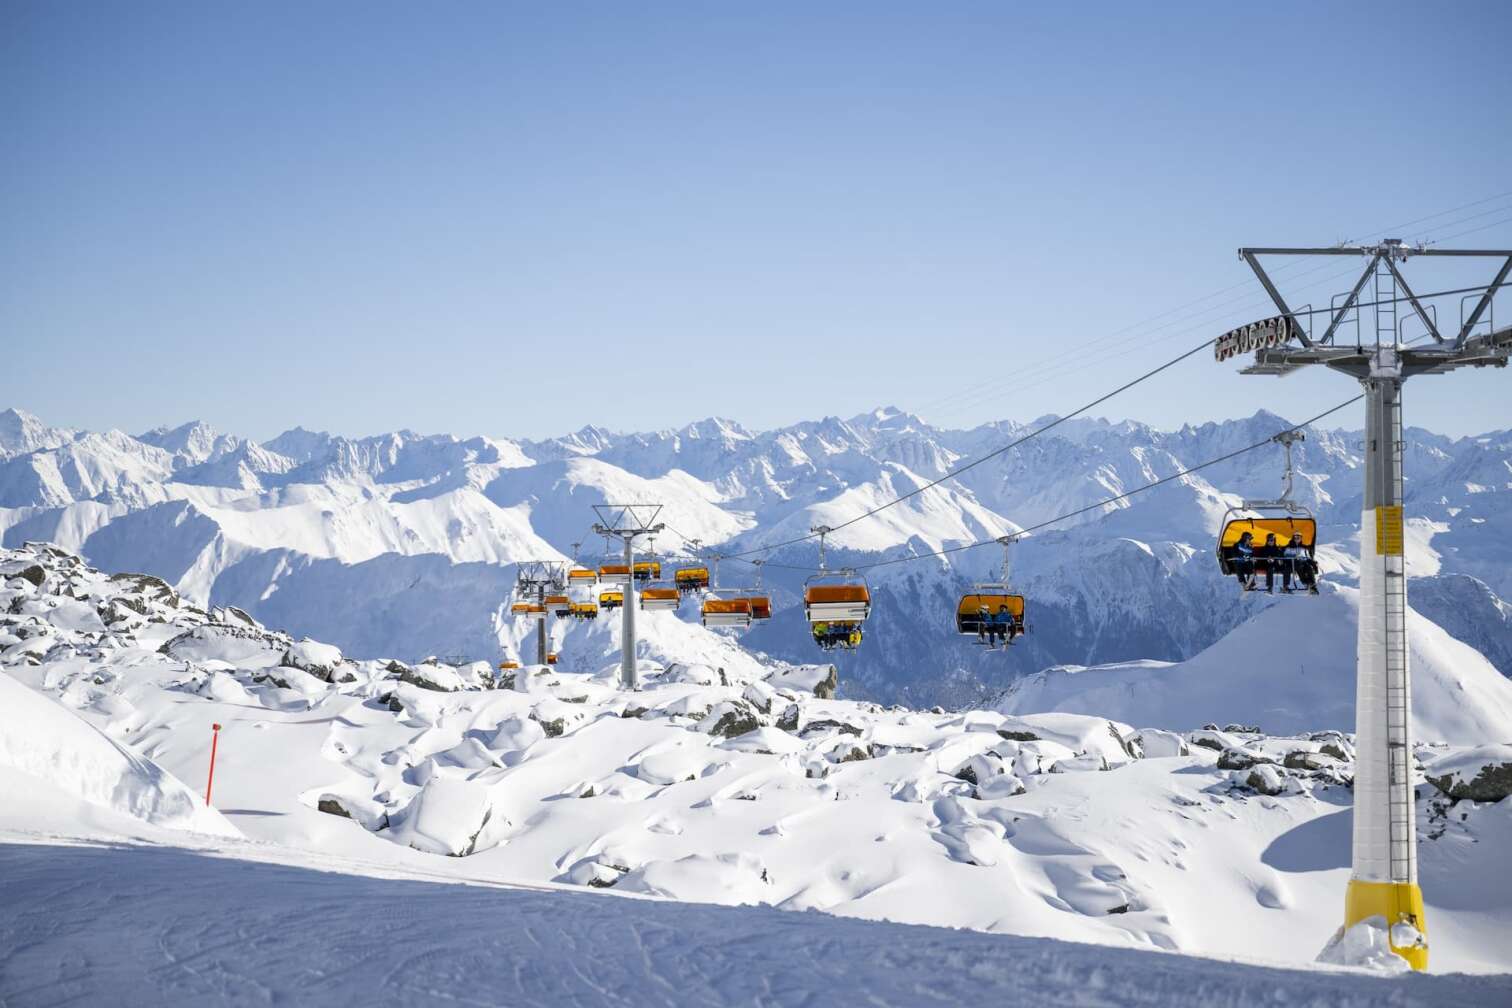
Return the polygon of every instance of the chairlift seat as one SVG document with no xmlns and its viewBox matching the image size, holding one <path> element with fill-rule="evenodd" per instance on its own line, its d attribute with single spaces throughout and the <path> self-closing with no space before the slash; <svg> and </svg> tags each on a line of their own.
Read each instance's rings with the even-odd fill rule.
<svg viewBox="0 0 1512 1008">
<path fill-rule="evenodd" d="M 750 608 L 752 622 L 768 621 L 771 617 L 771 604 L 769 596 L 753 596 L 747 598 Z"/>
<path fill-rule="evenodd" d="M 749 598 L 731 598 L 727 599 L 709 598 L 703 602 L 701 609 L 701 621 L 705 627 L 748 627 L 752 621 L 752 612 Z"/>
<path fill-rule="evenodd" d="M 631 579 L 631 572 L 629 566 L 622 564 L 611 564 L 601 564 L 598 569 L 598 580 L 611 584 L 628 584 Z"/>
<path fill-rule="evenodd" d="M 680 594 L 676 588 L 660 587 L 648 587 L 641 590 L 640 595 L 641 609 L 649 611 L 663 611 L 676 610 L 680 604 Z"/>
<path fill-rule="evenodd" d="M 805 601 L 806 617 L 811 623 L 839 621 L 844 622 L 861 622 L 868 618 L 870 610 L 869 588 L 863 583 L 850 582 L 834 584 L 810 584 L 805 590 Z"/>
<path fill-rule="evenodd" d="M 599 596 L 599 606 L 606 610 L 609 610 L 620 607 L 623 603 L 623 592 L 617 590 L 601 592 Z"/>
<path fill-rule="evenodd" d="M 1001 608 L 1006 606 L 1018 629 L 1022 630 L 1024 623 L 1025 601 L 1023 596 L 1006 592 L 1005 587 L 983 585 L 969 593 L 962 595 L 955 614 L 958 634 L 976 636 L 985 631 L 980 611 L 985 608 L 990 616 L 995 616 Z M 987 622 L 985 629 L 990 631 L 995 624 Z"/>
<path fill-rule="evenodd" d="M 571 598 L 565 594 L 545 596 L 545 609 L 552 615 L 558 617 L 568 615 L 571 609 Z"/>
<path fill-rule="evenodd" d="M 681 591 L 687 592 L 703 590 L 708 588 L 710 584 L 710 573 L 707 567 L 699 566 L 678 568 L 674 573 L 674 582 L 677 588 Z"/>
<path fill-rule="evenodd" d="M 658 561 L 638 561 L 634 563 L 633 573 L 634 579 L 638 582 L 659 580 L 661 576 L 661 567 Z"/>
<path fill-rule="evenodd" d="M 568 571 L 567 579 L 570 584 L 579 585 L 591 584 L 597 581 L 598 575 L 596 571 L 590 568 L 578 567 L 574 567 Z"/>
<path fill-rule="evenodd" d="M 597 618 L 599 610 L 598 604 L 592 601 L 585 602 L 576 602 L 571 605 L 570 614 L 573 618 L 584 620 L 591 620 Z"/>
<path fill-rule="evenodd" d="M 1293 534 L 1301 533 L 1302 543 L 1310 558 L 1315 557 L 1316 537 L 1316 520 L 1306 513 L 1276 517 L 1249 517 L 1227 518 L 1218 539 L 1217 554 L 1220 569 L 1225 576 L 1239 573 L 1231 565 L 1238 555 L 1237 545 L 1244 532 L 1251 532 L 1256 548 L 1263 546 L 1266 535 L 1273 533 L 1277 536 L 1277 545 L 1283 548 L 1288 544 Z M 1264 558 L 1256 558 L 1257 568 L 1263 572 Z M 1259 510 L 1252 507 L 1244 510 Z"/>
</svg>

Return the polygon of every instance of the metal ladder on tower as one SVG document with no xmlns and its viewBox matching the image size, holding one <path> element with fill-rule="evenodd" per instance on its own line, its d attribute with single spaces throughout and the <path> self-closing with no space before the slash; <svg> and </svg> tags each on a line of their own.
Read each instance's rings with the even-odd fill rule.
<svg viewBox="0 0 1512 1008">
<path fill-rule="evenodd" d="M 1404 551 L 1381 557 L 1385 565 L 1382 603 L 1385 633 L 1386 738 L 1388 753 L 1388 800 L 1390 872 L 1393 882 L 1415 881 L 1412 755 L 1409 749 L 1410 675 L 1406 620 L 1407 616 L 1405 558 Z M 1402 460 L 1403 446 L 1400 400 L 1393 401 L 1386 427 L 1390 441 L 1387 447 L 1394 457 L 1393 478 L 1388 497 L 1397 506 L 1403 502 Z M 1395 344 L 1396 323 L 1394 306 L 1377 305 L 1377 311 L 1391 306 L 1391 321 L 1383 326 L 1378 313 L 1377 336 L 1390 332 L 1390 346 Z M 1404 531 L 1399 525 L 1386 533 L 1400 542 Z M 1401 508 L 1396 507 L 1394 522 L 1402 522 Z M 1377 276 L 1377 291 L 1386 289 Z"/>
<path fill-rule="evenodd" d="M 1393 348 L 1397 345 L 1398 333 L 1398 324 L 1396 299 L 1398 296 L 1396 279 L 1386 261 L 1382 260 L 1376 264 L 1373 277 L 1375 330 L 1377 350 L 1383 347 Z"/>
</svg>

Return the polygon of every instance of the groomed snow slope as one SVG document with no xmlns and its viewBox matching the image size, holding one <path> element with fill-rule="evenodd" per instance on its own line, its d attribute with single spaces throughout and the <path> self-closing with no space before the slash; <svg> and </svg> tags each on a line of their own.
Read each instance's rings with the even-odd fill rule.
<svg viewBox="0 0 1512 1008">
<path fill-rule="evenodd" d="M 1002 712 L 1059 711 L 1101 715 L 1129 723 L 1183 729 L 1234 722 L 1257 725 L 1266 732 L 1283 734 L 1327 728 L 1350 731 L 1354 728 L 1356 643 L 1359 597 L 1356 589 L 1325 585 L 1322 596 L 1289 598 L 1267 608 L 1194 657 L 1181 663 L 1138 661 L 1090 667 L 1056 667 L 1026 677 L 1006 690 L 997 706 Z M 1414 738 L 1468 745 L 1504 740 L 1512 730 L 1512 682 L 1499 674 L 1482 655 L 1416 613 L 1409 611 Z"/>
<path fill-rule="evenodd" d="M 9 1004 L 237 1004 L 408 1005 L 432 1003 L 527 1006 L 901 1006 L 970 1004 L 1270 1008 L 1279 1004 L 1363 1008 L 1428 1005 L 1438 1008 L 1479 1008 L 1512 1002 L 1512 977 L 1424 976 L 1384 979 L 1350 971 L 1294 970 L 1086 945 L 747 908 L 726 908 L 611 896 L 365 877 L 363 867 L 322 858 L 306 868 L 234 859 L 267 854 L 233 849 L 229 856 L 164 847 L 0 844 L 0 877 L 6 878 L 6 898 L 0 905 L 0 1001 Z"/>
</svg>

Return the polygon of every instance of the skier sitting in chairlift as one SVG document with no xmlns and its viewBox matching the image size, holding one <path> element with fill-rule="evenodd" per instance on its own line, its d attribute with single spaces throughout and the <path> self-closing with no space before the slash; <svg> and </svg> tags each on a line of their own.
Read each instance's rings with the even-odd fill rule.
<svg viewBox="0 0 1512 1008">
<path fill-rule="evenodd" d="M 1292 581 L 1294 575 L 1301 584 L 1306 586 L 1310 594 L 1318 594 L 1316 575 L 1316 563 L 1305 547 L 1300 533 L 1294 533 L 1286 547 L 1281 551 L 1285 561 L 1283 591 L 1294 591 Z"/>
<path fill-rule="evenodd" d="M 1229 562 L 1244 591 L 1252 590 L 1255 586 L 1255 552 L 1253 544 L 1253 534 L 1245 530 L 1235 545 L 1235 557 Z"/>
</svg>

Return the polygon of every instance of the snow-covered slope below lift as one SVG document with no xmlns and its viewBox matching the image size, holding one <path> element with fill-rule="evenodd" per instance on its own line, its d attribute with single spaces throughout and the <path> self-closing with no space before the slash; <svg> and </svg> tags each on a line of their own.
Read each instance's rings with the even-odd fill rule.
<svg viewBox="0 0 1512 1008">
<path fill-rule="evenodd" d="M 44 988 L 73 1003 L 240 1004 L 265 1001 L 330 1006 L 485 1001 L 516 1006 L 692 1005 L 719 1008 L 764 1004 L 901 1008 L 921 1004 L 1120 1005 L 1132 1008 L 1270 1008 L 1278 1003 L 1370 1008 L 1382 1005 L 1482 1008 L 1512 1000 L 1512 978 L 1421 975 L 1384 980 L 1352 971 L 1277 967 L 887 923 L 565 892 L 552 887 L 511 888 L 477 883 L 442 884 L 426 874 L 376 878 L 374 866 L 324 856 L 300 863 L 266 847 L 201 850 L 170 846 L 62 846 L 0 843 L 0 872 L 9 882 L 0 914 L 0 945 L 12 951 L 0 979 L 0 1000 Z M 398 907 L 403 907 L 403 930 L 374 927 Z M 299 919 L 318 905 L 319 926 L 275 926 Z M 463 922 L 503 922 L 481 929 Z"/>
<path fill-rule="evenodd" d="M 157 764 L 109 738 L 61 704 L 30 689 L 6 675 L 0 673 L 0 710 L 4 710 L 4 728 L 0 730 L 0 786 L 10 801 L 36 801 L 51 790 L 164 827 L 233 837 L 240 834 L 224 817 Z"/>
<path fill-rule="evenodd" d="M 0 673 L 63 704 L 105 735 L 186 780 L 204 773 L 210 722 L 223 723 L 215 788 L 226 817 L 269 857 L 320 867 L 347 858 L 381 875 L 586 888 L 705 903 L 765 903 L 782 909 L 1293 963 L 1310 962 L 1336 924 L 1348 853 L 1348 735 L 1171 733 L 1082 714 L 925 713 L 825 697 L 828 669 L 643 662 L 645 689 L 629 694 L 615 687 L 612 665 L 588 671 L 528 666 L 495 683 L 486 662 L 460 667 L 345 661 L 337 650 L 252 625 L 237 611 L 203 611 L 152 579 L 105 576 L 58 552 L 36 548 L 0 556 Z M 1424 784 L 1419 804 L 1421 858 L 1436 968 L 1509 971 L 1512 928 L 1502 854 L 1512 838 L 1512 803 L 1455 805 L 1453 816 Z M 151 831 L 82 810 L 50 787 L 0 806 L 0 835 L 144 836 Z M 1259 777 L 1217 766 L 1216 739 L 1250 759 L 1275 762 Z M 1420 748 L 1418 758 L 1430 762 L 1455 750 Z M 607 625 L 581 632 L 611 642 Z M 1299 752 L 1306 765 L 1280 765 Z"/>
<path fill-rule="evenodd" d="M 1284 599 L 1253 617 L 1192 658 L 1178 663 L 1139 661 L 1089 667 L 1054 667 L 1028 676 L 1010 686 L 996 704 L 1004 712 L 1046 711 L 1095 712 L 1118 720 L 1188 729 L 1212 722 L 1256 724 L 1269 733 L 1319 729 L 1354 730 L 1358 590 L 1326 585 L 1321 596 Z M 1512 727 L 1512 680 L 1505 679 L 1481 654 L 1413 611 L 1409 618 L 1415 737 L 1463 744 L 1502 739 Z"/>
</svg>

